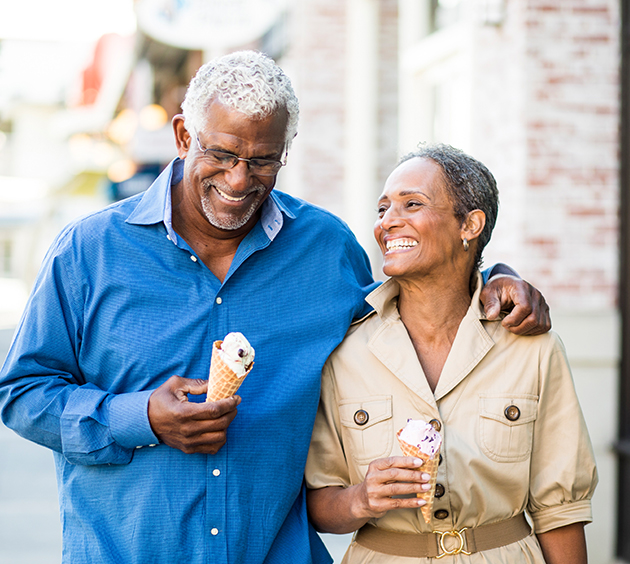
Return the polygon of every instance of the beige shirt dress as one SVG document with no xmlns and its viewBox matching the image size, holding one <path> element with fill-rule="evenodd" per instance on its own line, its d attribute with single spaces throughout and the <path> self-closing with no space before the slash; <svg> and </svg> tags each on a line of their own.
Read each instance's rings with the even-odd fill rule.
<svg viewBox="0 0 630 564">
<path fill-rule="evenodd" d="M 351 327 L 344 341 L 333 353 L 324 367 L 321 397 L 306 468 L 306 483 L 312 489 L 330 486 L 346 487 L 363 482 L 370 461 L 401 454 L 395 435 L 409 419 L 438 420 L 443 441 L 442 458 L 437 479 L 442 496 L 434 500 L 432 523 L 426 524 L 419 509 L 394 510 L 369 523 L 385 530 L 407 533 L 456 530 L 502 521 L 525 511 L 537 534 L 576 522 L 591 522 L 591 500 L 597 481 L 595 461 L 562 342 L 553 332 L 533 337 L 519 337 L 505 330 L 498 321 L 486 321 L 479 299 L 480 277 L 469 309 L 461 324 L 434 394 L 430 389 L 397 308 L 398 284 L 389 279 L 366 298 L 376 311 Z M 545 563 L 534 534 L 519 542 L 470 555 L 459 554 L 439 560 L 449 564 Z M 352 542 L 343 563 L 423 564 L 434 559 L 401 557 L 378 553 Z M 506 415 L 507 408 L 517 406 L 519 417 L 511 421 Z"/>
</svg>

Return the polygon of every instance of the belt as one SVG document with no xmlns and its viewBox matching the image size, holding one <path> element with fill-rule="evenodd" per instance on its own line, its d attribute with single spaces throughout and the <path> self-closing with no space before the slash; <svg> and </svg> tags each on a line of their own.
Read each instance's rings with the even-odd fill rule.
<svg viewBox="0 0 630 564">
<path fill-rule="evenodd" d="M 379 552 L 396 556 L 438 558 L 458 554 L 469 554 L 501 547 L 523 539 L 531 533 L 530 527 L 522 513 L 509 519 L 502 521 L 473 528 L 463 528 L 459 530 L 445 531 L 434 531 L 430 533 L 403 533 L 384 530 L 371 525 L 365 525 L 355 533 L 355 542 L 364 547 Z"/>
</svg>

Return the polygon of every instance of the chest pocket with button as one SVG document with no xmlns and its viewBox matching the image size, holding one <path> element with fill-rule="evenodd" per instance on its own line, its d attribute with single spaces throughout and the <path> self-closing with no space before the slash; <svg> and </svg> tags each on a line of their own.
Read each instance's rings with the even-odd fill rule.
<svg viewBox="0 0 630 564">
<path fill-rule="evenodd" d="M 390 455 L 393 444 L 394 436 L 392 414 L 392 397 L 384 395 L 362 399 L 344 400 L 339 403 L 339 416 L 353 456 L 357 463 L 361 465 L 368 464 L 378 458 Z"/>
<path fill-rule="evenodd" d="M 485 455 L 498 462 L 521 462 L 528 459 L 532 452 L 533 436 L 533 427 L 538 411 L 538 396 L 523 394 L 510 396 L 504 395 L 480 395 L 479 400 L 480 419 L 479 424 L 479 436 L 480 446 Z"/>
</svg>

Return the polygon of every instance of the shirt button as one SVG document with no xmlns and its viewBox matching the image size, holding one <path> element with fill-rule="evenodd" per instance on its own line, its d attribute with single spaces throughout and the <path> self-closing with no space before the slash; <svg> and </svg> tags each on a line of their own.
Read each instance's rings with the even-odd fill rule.
<svg viewBox="0 0 630 564">
<path fill-rule="evenodd" d="M 221 472 L 220 471 L 219 469 L 214 469 L 212 473 L 215 477 L 219 476 Z"/>
<path fill-rule="evenodd" d="M 369 418 L 369 414 L 364 410 L 359 410 L 355 412 L 354 416 L 354 420 L 356 424 L 360 426 L 364 425 L 368 422 Z"/>
<path fill-rule="evenodd" d="M 440 510 L 435 511 L 434 516 L 436 519 L 440 519 L 441 520 L 446 519 L 449 515 L 448 511 L 443 509 L 438 509 Z"/>
<path fill-rule="evenodd" d="M 166 236 L 169 241 L 171 240 L 171 238 L 169 234 L 166 235 L 168 236 Z"/>
<path fill-rule="evenodd" d="M 190 257 L 193 262 L 197 262 L 198 258 L 193 255 L 190 256 Z"/>
<path fill-rule="evenodd" d="M 438 466 L 442 464 L 443 460 L 443 457 L 441 453 L 439 455 L 439 459 Z"/>
<path fill-rule="evenodd" d="M 510 405 L 512 406 L 507 407 L 504 412 L 506 418 L 511 421 L 515 421 L 519 419 L 521 412 L 520 414 L 520 409 L 516 406 L 514 405 Z"/>
<path fill-rule="evenodd" d="M 441 425 L 440 421 L 436 419 L 432 419 L 429 423 L 432 425 L 435 430 L 435 431 L 439 432 L 441 429 Z"/>
<path fill-rule="evenodd" d="M 440 498 L 444 495 L 445 491 L 445 489 L 443 485 L 438 483 L 436 484 L 435 493 L 435 497 Z"/>
<path fill-rule="evenodd" d="M 212 528 L 210 532 L 214 536 L 218 535 L 219 531 L 217 528 Z"/>
<path fill-rule="evenodd" d="M 221 297 L 217 297 L 216 299 L 216 303 L 220 305 L 221 303 L 222 305 L 222 299 Z"/>
</svg>

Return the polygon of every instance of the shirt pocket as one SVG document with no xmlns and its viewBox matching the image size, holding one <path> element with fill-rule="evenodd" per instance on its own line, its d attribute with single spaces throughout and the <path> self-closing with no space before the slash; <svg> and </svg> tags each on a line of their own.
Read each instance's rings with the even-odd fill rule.
<svg viewBox="0 0 630 564">
<path fill-rule="evenodd" d="M 479 436 L 480 446 L 485 455 L 496 462 L 521 462 L 527 460 L 531 454 L 533 441 L 533 428 L 538 412 L 538 396 L 525 394 L 508 396 L 504 395 L 484 395 L 479 396 L 480 419 L 479 424 Z"/>
<path fill-rule="evenodd" d="M 374 396 L 364 399 L 353 399 L 341 401 L 339 405 L 340 420 L 345 430 L 352 456 L 359 465 L 368 464 L 374 460 L 390 455 L 393 444 L 392 396 L 384 395 L 382 396 Z"/>
</svg>

